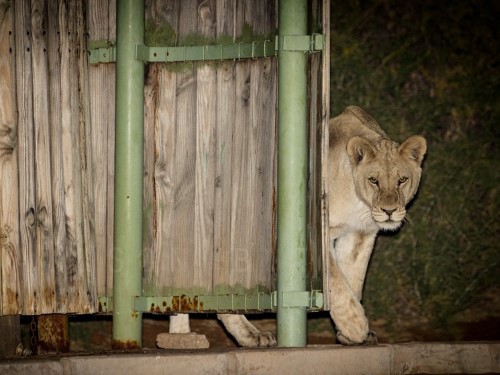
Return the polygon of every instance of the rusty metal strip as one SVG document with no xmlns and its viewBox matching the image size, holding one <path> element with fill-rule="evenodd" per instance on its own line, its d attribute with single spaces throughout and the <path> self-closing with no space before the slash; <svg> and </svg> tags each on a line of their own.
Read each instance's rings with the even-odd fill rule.
<svg viewBox="0 0 500 375">
<path fill-rule="evenodd" d="M 170 296 L 155 296 L 143 297 L 137 296 L 133 298 L 132 304 L 134 311 L 161 314 L 176 313 L 181 312 L 185 313 L 230 312 L 243 312 L 247 313 L 258 312 L 267 312 L 276 311 L 277 303 L 277 292 L 269 293 L 243 294 L 190 295 Z M 315 290 L 314 291 L 298 292 L 289 292 L 283 293 L 283 307 L 305 307 L 310 311 L 320 311 L 323 307 L 323 292 Z M 98 298 L 100 313 L 108 313 L 113 311 L 113 302 L 112 297 L 102 296 Z"/>
</svg>

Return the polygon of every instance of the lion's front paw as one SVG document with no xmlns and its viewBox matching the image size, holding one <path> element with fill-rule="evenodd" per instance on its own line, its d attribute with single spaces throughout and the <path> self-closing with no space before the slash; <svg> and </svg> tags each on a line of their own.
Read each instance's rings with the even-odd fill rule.
<svg viewBox="0 0 500 375">
<path fill-rule="evenodd" d="M 361 345 L 361 342 L 355 341 L 353 341 L 345 336 L 339 331 L 338 331 L 336 335 L 338 341 L 343 345 Z"/>
<path fill-rule="evenodd" d="M 376 345 L 378 344 L 378 340 L 375 332 L 371 331 L 370 330 L 364 342 L 363 341 L 363 345 Z"/>
<path fill-rule="evenodd" d="M 251 347 L 258 347 L 262 348 L 271 347 L 275 347 L 277 343 L 275 338 L 273 334 L 269 332 L 257 332 L 251 335 L 251 339 L 246 343 L 242 346 Z"/>
<path fill-rule="evenodd" d="M 369 331 L 366 337 L 362 341 L 359 337 L 355 340 L 350 339 L 342 334 L 342 332 L 338 331 L 337 333 L 337 337 L 338 341 L 344 345 L 351 345 L 349 346 L 358 345 L 376 345 L 378 344 L 378 340 L 376 335 L 374 331 Z"/>
</svg>

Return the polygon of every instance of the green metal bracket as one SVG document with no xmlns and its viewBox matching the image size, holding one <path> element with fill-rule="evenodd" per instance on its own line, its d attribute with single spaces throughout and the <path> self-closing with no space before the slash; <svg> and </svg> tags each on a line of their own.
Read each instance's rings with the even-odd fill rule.
<svg viewBox="0 0 500 375">
<path fill-rule="evenodd" d="M 89 49 L 88 54 L 89 55 L 88 60 L 89 64 L 93 64 L 106 63 L 116 62 L 116 46 L 111 46 L 109 47 L 104 47 L 92 49 Z"/>
<path fill-rule="evenodd" d="M 279 41 L 282 45 L 282 51 L 293 51 L 311 53 L 317 52 L 323 50 L 323 35 L 319 34 L 314 34 L 310 35 L 286 36 L 276 37 L 276 41 L 280 40 Z M 278 45 L 276 45 L 276 50 L 278 50 Z"/>
<path fill-rule="evenodd" d="M 178 62 L 197 61 L 220 60 L 229 60 L 266 57 L 272 57 L 276 55 L 276 51 L 273 42 L 269 40 L 263 41 L 255 41 L 251 43 L 241 43 L 225 45 L 186 46 L 180 47 L 159 47 L 137 46 L 136 51 L 136 59 L 148 62 Z"/>
<path fill-rule="evenodd" d="M 188 313 L 225 312 L 238 311 L 251 313 L 252 312 L 275 311 L 278 304 L 277 291 L 269 293 L 244 294 L 198 295 L 190 295 L 155 297 L 143 297 L 137 296 L 132 299 L 131 303 L 133 311 L 163 314 L 168 313 L 184 312 Z M 323 292 L 315 290 L 314 291 L 296 292 L 283 292 L 283 307 L 305 307 L 310 311 L 315 311 L 323 309 Z M 102 296 L 98 298 L 100 313 L 108 313 L 113 311 L 113 297 Z"/>
<path fill-rule="evenodd" d="M 250 43 L 242 43 L 196 46 L 164 47 L 152 47 L 141 45 L 136 45 L 136 59 L 145 62 L 165 62 L 169 63 L 176 62 L 222 60 L 232 60 L 265 58 L 277 56 L 279 49 L 279 43 L 282 43 L 282 50 L 287 51 L 296 51 L 308 53 L 315 53 L 323 50 L 323 35 L 319 34 L 299 36 L 288 36 L 276 37 L 274 41 L 268 40 L 254 41 Z M 116 46 L 95 48 L 89 50 L 89 63 L 92 64 L 116 62 Z"/>
<path fill-rule="evenodd" d="M 323 308 L 323 293 L 319 291 L 302 291 L 298 292 L 282 292 L 282 307 L 306 307 L 310 310 L 315 310 Z"/>
</svg>

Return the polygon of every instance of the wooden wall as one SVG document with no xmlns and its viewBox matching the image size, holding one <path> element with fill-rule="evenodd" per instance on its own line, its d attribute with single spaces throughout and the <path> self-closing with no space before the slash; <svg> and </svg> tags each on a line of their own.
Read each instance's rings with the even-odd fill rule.
<svg viewBox="0 0 500 375">
<path fill-rule="evenodd" d="M 0 275 L 1 281 L 0 314 L 91 313 L 97 310 L 97 296 L 112 295 L 115 64 L 88 65 L 87 48 L 97 41 L 115 41 L 115 14 L 114 1 L 0 0 Z M 195 293 L 237 293 L 274 290 L 276 228 L 277 62 L 275 58 L 210 63 L 148 64 L 146 68 L 145 103 L 144 226 L 143 281 L 144 295 L 165 295 Z M 236 41 L 273 35 L 277 28 L 277 5 L 275 1 L 257 0 L 146 0 L 147 39 L 150 45 L 172 43 L 178 45 Z M 328 90 L 325 71 L 325 58 L 318 54 L 310 57 L 310 136 L 311 150 L 310 199 L 311 213 L 309 270 L 311 287 L 321 287 L 324 213 L 321 158 L 323 153 L 328 106 Z M 322 32 L 324 2 L 311 0 L 311 32 Z"/>
</svg>

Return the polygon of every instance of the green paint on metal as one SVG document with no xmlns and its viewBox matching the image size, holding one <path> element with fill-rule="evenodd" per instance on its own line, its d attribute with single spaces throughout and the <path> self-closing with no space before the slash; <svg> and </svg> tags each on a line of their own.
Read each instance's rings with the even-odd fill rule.
<svg viewBox="0 0 500 375">
<path fill-rule="evenodd" d="M 89 40 L 87 44 L 87 46 L 89 50 L 103 48 L 107 48 L 114 47 L 116 43 L 113 41 L 111 41 L 106 39 L 104 40 Z"/>
<path fill-rule="evenodd" d="M 90 49 L 88 53 L 88 58 L 89 64 L 93 64 L 106 63 L 116 62 L 116 48 L 113 46 L 109 47 L 105 47 L 101 48 Z"/>
<path fill-rule="evenodd" d="M 307 339 L 307 309 L 299 304 L 294 298 L 302 298 L 307 288 L 306 275 L 307 262 L 306 255 L 306 240 L 305 235 L 307 227 L 306 195 L 307 147 L 307 57 L 301 50 L 300 44 L 306 42 L 307 26 L 307 0 L 280 0 L 279 11 L 278 94 L 278 221 L 277 280 L 278 298 L 277 325 L 278 347 L 305 347 Z M 295 297 L 289 302 L 288 293 L 294 293 Z"/>
<path fill-rule="evenodd" d="M 132 346 L 142 346 L 142 314 L 132 309 L 132 297 L 142 295 L 142 265 L 143 169 L 144 79 L 144 64 L 135 59 L 135 46 L 144 44 L 144 2 L 135 0 L 117 0 L 117 7 L 116 116 L 115 157 L 114 251 L 113 264 L 113 344 L 117 349 Z"/>
<path fill-rule="evenodd" d="M 224 45 L 226 44 L 213 45 L 170 47 L 159 47 L 137 46 L 137 51 L 136 53 L 137 59 L 148 62 L 177 62 L 206 61 L 213 60 L 217 61 L 226 60 L 234 60 L 265 57 L 273 57 L 276 55 L 275 42 L 268 40 L 263 41 L 255 41 L 251 43 L 243 43 Z"/>
<path fill-rule="evenodd" d="M 160 314 L 177 313 L 181 312 L 188 313 L 229 312 L 247 313 L 276 311 L 278 304 L 278 296 L 277 292 L 253 292 L 247 293 L 217 293 L 205 294 L 179 293 L 160 296 L 137 296 L 132 298 L 131 303 L 131 308 L 134 313 L 155 313 Z M 311 292 L 307 291 L 303 292 L 283 292 L 281 298 L 283 308 L 295 308 L 300 307 L 312 312 L 321 310 L 323 306 L 323 292 L 315 290 Z M 113 297 L 99 297 L 99 313 L 108 313 L 113 311 Z"/>
<path fill-rule="evenodd" d="M 250 59 L 276 57 L 280 44 L 283 51 L 295 51 L 313 53 L 322 50 L 323 46 L 323 35 L 305 36 L 285 36 L 273 39 L 259 40 L 255 40 L 247 43 L 241 42 L 230 44 L 214 44 L 192 45 L 189 43 L 183 46 L 178 47 L 172 46 L 160 46 L 136 45 L 136 59 L 146 62 L 164 62 L 168 63 L 179 62 L 203 62 L 212 60 L 216 61 L 229 60 Z M 109 47 L 107 48 L 98 48 L 89 51 L 89 62 L 92 64 L 115 61 L 115 47 Z"/>
</svg>

